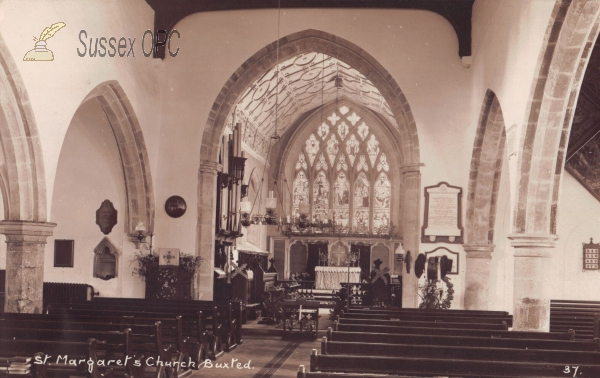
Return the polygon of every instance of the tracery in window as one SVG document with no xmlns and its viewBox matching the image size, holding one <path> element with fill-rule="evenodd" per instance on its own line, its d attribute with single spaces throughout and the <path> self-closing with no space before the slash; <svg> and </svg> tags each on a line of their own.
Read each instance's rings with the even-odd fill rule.
<svg viewBox="0 0 600 378">
<path fill-rule="evenodd" d="M 298 160 L 296 164 L 295 169 L 298 170 L 302 169 L 306 170 L 308 169 L 304 154 L 301 152 L 300 152 Z"/>
<path fill-rule="evenodd" d="M 368 164 L 367 164 L 365 155 L 360 155 L 359 157 L 359 161 L 356 167 L 357 171 L 362 171 L 360 170 L 368 171 Z"/>
<path fill-rule="evenodd" d="M 353 166 L 354 165 L 354 161 L 359 151 L 360 144 L 354 134 L 353 133 L 346 143 L 346 151 L 348 155 L 350 161 L 350 165 Z"/>
<path fill-rule="evenodd" d="M 380 158 L 380 160 L 377 166 L 377 171 L 380 172 L 383 170 L 383 171 L 387 172 L 389 171 L 389 167 L 385 153 L 381 153 Z"/>
<path fill-rule="evenodd" d="M 314 162 L 317 152 L 318 152 L 320 143 L 317 139 L 314 134 L 311 134 L 309 138 L 306 142 L 306 151 L 309 158 L 310 164 L 312 166 Z"/>
<path fill-rule="evenodd" d="M 367 143 L 367 152 L 369 156 L 371 162 L 371 166 L 374 167 L 376 159 L 380 151 L 379 143 L 377 139 L 374 134 L 370 134 L 372 135 Z"/>
<path fill-rule="evenodd" d="M 329 126 L 327 123 L 323 122 L 321 126 L 318 129 L 317 133 L 321 139 L 325 139 L 329 133 Z"/>
<path fill-rule="evenodd" d="M 316 166 L 315 167 L 316 170 L 320 170 L 322 169 L 326 171 L 328 170 L 328 165 L 326 161 L 325 157 L 323 153 L 321 153 L 319 157 L 319 160 Z"/>
<path fill-rule="evenodd" d="M 338 125 L 338 135 L 339 135 L 341 140 L 343 141 L 345 139 L 349 132 L 349 128 L 347 124 L 343 121 L 339 124 Z"/>
<path fill-rule="evenodd" d="M 340 154 L 340 157 L 337 165 L 337 169 L 338 171 L 342 170 L 346 171 L 348 170 L 348 166 L 346 162 L 345 156 L 344 154 Z"/>
<path fill-rule="evenodd" d="M 332 166 L 334 162 L 337 155 L 339 151 L 339 144 L 337 139 L 333 133 L 331 137 L 328 141 L 327 144 L 327 153 L 329 157 Z"/>
<path fill-rule="evenodd" d="M 300 202 L 312 203 L 310 220 L 317 221 L 333 217 L 336 224 L 336 232 L 371 233 L 388 233 L 390 228 L 391 204 L 392 189 L 388 174 L 390 170 L 387 155 L 381 151 L 382 147 L 378 138 L 383 138 L 376 130 L 377 125 L 371 118 L 363 119 L 356 110 L 344 105 L 329 115 L 326 122 L 317 122 L 314 128 L 302 145 L 302 149 L 293 163 L 295 177 L 293 187 L 292 213 L 297 216 Z"/>
</svg>

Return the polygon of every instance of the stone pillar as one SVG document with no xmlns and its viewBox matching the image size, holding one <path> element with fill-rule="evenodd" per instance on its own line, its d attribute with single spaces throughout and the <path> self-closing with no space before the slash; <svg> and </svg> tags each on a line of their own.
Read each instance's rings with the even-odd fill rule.
<svg viewBox="0 0 600 378">
<path fill-rule="evenodd" d="M 416 308 L 418 303 L 418 280 L 414 272 L 414 263 L 419 253 L 420 239 L 420 201 L 421 195 L 420 168 L 423 164 L 412 164 L 402 166 L 402 181 L 404 190 L 402 221 L 402 226 L 403 247 L 405 251 L 410 251 L 411 255 L 411 272 L 407 274 L 405 268 L 402 278 L 402 306 L 408 308 Z"/>
<path fill-rule="evenodd" d="M 488 310 L 489 302 L 489 293 L 490 271 L 491 256 L 495 246 L 490 244 L 465 244 L 463 247 L 466 253 L 465 302 L 465 308 L 469 310 Z"/>
<path fill-rule="evenodd" d="M 549 331 L 550 305 L 550 278 L 551 258 L 557 235 L 516 234 L 509 236 L 514 252 L 514 287 L 513 310 L 513 329 L 520 331 L 534 331 L 545 332 Z"/>
<path fill-rule="evenodd" d="M 52 229 L 57 225 L 53 223 L 20 221 L 1 221 L 0 226 L 0 232 L 6 236 L 7 249 L 6 268 L 6 294 L 4 311 L 12 313 L 42 313 L 43 307 L 44 254 L 47 237 L 52 235 Z"/>
<path fill-rule="evenodd" d="M 213 281 L 214 275 L 213 271 L 214 263 L 215 235 L 216 199 L 217 172 L 222 169 L 221 165 L 215 162 L 203 161 L 200 165 L 198 183 L 198 198 L 196 254 L 202 257 L 203 261 L 200 270 L 195 279 L 193 298 L 197 300 L 213 300 Z"/>
</svg>

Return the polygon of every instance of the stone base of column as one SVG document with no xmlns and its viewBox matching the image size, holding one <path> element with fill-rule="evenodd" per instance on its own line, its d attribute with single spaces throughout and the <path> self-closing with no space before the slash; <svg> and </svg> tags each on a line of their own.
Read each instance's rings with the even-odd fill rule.
<svg viewBox="0 0 600 378">
<path fill-rule="evenodd" d="M 489 307 L 489 290 L 490 270 L 491 256 L 496 245 L 484 244 L 466 244 L 463 246 L 466 253 L 465 302 L 465 308 L 469 310 L 482 310 L 487 311 Z"/>
<path fill-rule="evenodd" d="M 520 331 L 534 331 L 545 332 L 549 331 L 550 321 L 550 272 L 552 251 L 555 246 L 557 235 L 537 235 L 520 234 L 508 236 L 514 249 L 514 287 L 513 310 L 513 329 Z"/>
<path fill-rule="evenodd" d="M 42 313 L 43 307 L 44 252 L 47 237 L 52 235 L 52 230 L 56 225 L 55 223 L 16 221 L 1 221 L 0 226 L 0 232 L 6 236 L 7 249 L 6 272 L 6 293 L 4 311 L 12 313 Z"/>
</svg>

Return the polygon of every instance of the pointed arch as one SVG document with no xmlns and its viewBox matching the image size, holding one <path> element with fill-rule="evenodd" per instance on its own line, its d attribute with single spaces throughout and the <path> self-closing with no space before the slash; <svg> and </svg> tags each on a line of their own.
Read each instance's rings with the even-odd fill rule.
<svg viewBox="0 0 600 378">
<path fill-rule="evenodd" d="M 45 174 L 42 150 L 36 122 L 25 85 L 7 46 L 0 35 L 0 118 L 0 138 L 5 162 L 0 166 L 1 186 L 4 202 L 5 220 L 14 221 L 18 220 L 43 222 L 47 221 L 47 200 Z"/>
<path fill-rule="evenodd" d="M 521 153 L 518 166 L 519 178 L 517 200 L 514 222 L 514 233 L 523 234 L 556 235 L 556 222 L 560 182 L 563 172 L 567 143 L 581 84 L 590 55 L 598 35 L 600 19 L 600 2 L 593 0 L 557 0 L 547 29 L 543 45 L 539 56 L 533 83 L 531 89 L 522 138 Z"/>
<path fill-rule="evenodd" d="M 498 99 L 493 91 L 488 89 L 485 95 L 478 123 L 473 149 L 467 200 L 465 244 L 493 244 L 493 235 L 496 216 L 496 204 L 500 181 L 503 160 L 506 135 L 503 114 Z"/>
<path fill-rule="evenodd" d="M 125 220 L 125 232 L 131 235 L 135 235 L 135 227 L 139 222 L 143 222 L 149 231 L 153 231 L 155 209 L 153 187 L 147 150 L 140 125 L 134 110 L 125 92 L 117 81 L 112 80 L 101 83 L 88 94 L 81 104 L 94 99 L 99 102 L 108 120 L 114 134 L 120 154 L 125 184 L 127 206 Z"/>
</svg>

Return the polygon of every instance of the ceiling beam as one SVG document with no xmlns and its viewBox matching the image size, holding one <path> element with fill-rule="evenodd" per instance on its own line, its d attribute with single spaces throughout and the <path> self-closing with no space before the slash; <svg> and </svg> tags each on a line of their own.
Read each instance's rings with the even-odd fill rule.
<svg viewBox="0 0 600 378">
<path fill-rule="evenodd" d="M 276 9 L 280 1 L 280 7 L 285 9 L 298 8 L 323 8 L 340 9 L 344 8 L 363 9 L 411 9 L 432 11 L 442 16 L 448 20 L 457 34 L 459 45 L 458 57 L 471 56 L 471 30 L 472 26 L 471 19 L 474 0 L 342 0 L 168 0 L 145 0 L 155 12 L 154 31 L 162 30 L 170 32 L 179 21 L 189 15 L 200 12 L 222 11 L 229 10 Z M 165 55 L 165 46 L 158 46 L 154 56 L 164 59 Z"/>
</svg>

